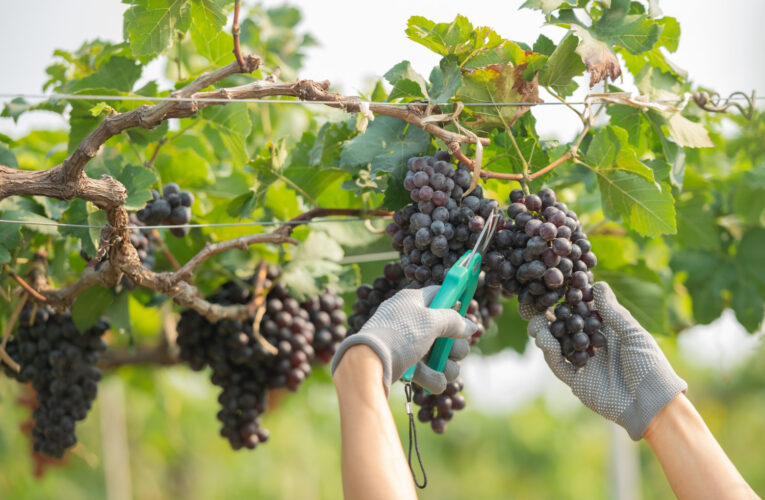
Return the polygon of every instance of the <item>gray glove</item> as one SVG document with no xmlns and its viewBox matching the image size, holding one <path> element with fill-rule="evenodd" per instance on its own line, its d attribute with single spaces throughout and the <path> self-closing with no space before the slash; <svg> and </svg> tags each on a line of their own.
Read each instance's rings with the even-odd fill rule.
<svg viewBox="0 0 765 500">
<path fill-rule="evenodd" d="M 434 394 L 440 394 L 445 390 L 447 382 L 456 379 L 459 373 L 459 366 L 457 360 L 464 358 L 470 349 L 467 340 L 477 329 L 477 325 L 450 309 L 431 309 L 427 307 L 439 291 L 439 286 L 432 286 L 421 289 L 406 289 L 399 292 L 381 304 L 373 315 L 359 332 L 346 338 L 340 345 L 332 361 L 333 374 L 347 349 L 360 343 L 371 348 L 381 359 L 383 367 L 383 382 L 387 396 L 392 382 L 399 379 L 407 369 L 416 363 L 416 369 L 412 381 Z M 438 337 L 448 337 L 456 339 L 443 373 L 433 370 L 421 361 Z"/>
<path fill-rule="evenodd" d="M 521 316 L 529 320 L 528 331 L 544 354 L 544 358 L 556 376 L 571 387 L 574 394 L 590 409 L 625 428 L 633 440 L 639 440 L 655 415 L 680 393 L 687 391 L 687 383 L 677 376 L 652 336 L 647 332 L 617 300 L 607 282 L 597 282 L 593 287 L 595 308 L 603 319 L 601 331 L 607 339 L 606 346 L 599 349 L 581 370 L 568 363 L 562 355 L 559 341 L 553 337 L 548 327 L 548 319 L 524 304 L 520 308 Z"/>
</svg>

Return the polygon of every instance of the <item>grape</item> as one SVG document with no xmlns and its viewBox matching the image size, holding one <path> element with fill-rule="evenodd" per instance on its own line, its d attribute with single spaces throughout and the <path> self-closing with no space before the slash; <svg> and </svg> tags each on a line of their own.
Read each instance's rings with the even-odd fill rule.
<svg viewBox="0 0 765 500">
<path fill-rule="evenodd" d="M 537 211 L 541 210 L 542 206 L 542 201 L 540 197 L 534 194 L 531 194 L 525 197 L 525 204 L 528 210 L 533 211 Z"/>
<path fill-rule="evenodd" d="M 581 316 L 576 314 L 572 314 L 566 321 L 566 327 L 568 332 L 572 334 L 576 334 L 578 332 L 582 330 L 584 322 Z"/>
<path fill-rule="evenodd" d="M 540 225 L 538 232 L 541 237 L 546 241 L 550 241 L 554 239 L 558 235 L 558 231 L 555 225 L 549 222 L 545 222 Z"/>
<path fill-rule="evenodd" d="M 588 281 L 586 273 L 580 271 L 576 271 L 578 272 L 574 272 L 571 278 L 570 285 L 572 287 L 581 290 L 588 285 Z"/>
<path fill-rule="evenodd" d="M 212 370 L 211 381 L 223 389 L 218 398 L 221 408 L 217 416 L 222 425 L 220 435 L 227 439 L 233 449 L 254 448 L 268 439 L 268 432 L 260 427 L 260 415 L 266 411 L 267 391 L 283 387 L 295 391 L 310 373 L 312 361 L 328 362 L 346 333 L 342 299 L 328 290 L 302 303 L 291 297 L 278 279 L 280 270 L 272 265 L 267 270 L 266 287 L 270 289 L 266 299 L 266 308 L 259 325 L 260 335 L 264 341 L 277 349 L 276 355 L 266 349 L 253 330 L 253 317 L 242 320 L 225 319 L 212 324 L 193 310 L 183 310 L 177 329 L 181 358 L 197 371 L 209 365 Z M 213 303 L 234 304 L 248 304 L 252 299 L 252 291 L 233 282 L 227 282 L 207 300 Z M 378 289 L 366 286 L 358 289 L 356 294 L 371 300 Z M 386 267 L 386 276 L 403 274 L 402 270 Z M 247 280 L 250 285 L 254 282 L 254 277 Z"/>
<path fill-rule="evenodd" d="M 97 384 L 102 375 L 96 364 L 102 351 L 107 347 L 101 337 L 110 326 L 103 318 L 85 332 L 79 332 L 69 313 L 56 313 L 47 307 L 27 303 L 21 311 L 18 330 L 6 346 L 7 353 L 20 364 L 22 370 L 18 373 L 3 365 L 6 375 L 22 383 L 31 383 L 36 393 L 37 406 L 33 413 L 34 424 L 31 430 L 34 451 L 53 458 L 61 458 L 77 441 L 75 430 L 76 422 L 85 419 L 97 394 Z"/>
<path fill-rule="evenodd" d="M 564 280 L 563 273 L 558 269 L 554 267 L 549 267 L 545 272 L 543 276 L 545 284 L 547 287 L 554 290 L 560 288 L 563 284 Z"/>
<path fill-rule="evenodd" d="M 191 212 L 190 208 L 194 201 L 194 195 L 187 191 L 181 191 L 179 187 L 176 183 L 169 183 L 164 186 L 163 193 L 161 197 L 156 190 L 152 190 L 152 199 L 141 209 L 136 214 L 137 220 L 147 225 L 165 225 L 176 226 L 185 225 L 189 223 L 191 219 Z M 171 234 L 179 238 L 186 236 L 189 232 L 189 228 L 171 228 Z"/>
</svg>

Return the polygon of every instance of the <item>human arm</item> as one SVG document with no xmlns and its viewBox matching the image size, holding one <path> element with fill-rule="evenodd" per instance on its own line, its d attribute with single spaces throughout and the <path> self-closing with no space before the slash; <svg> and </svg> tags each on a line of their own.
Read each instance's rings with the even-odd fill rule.
<svg viewBox="0 0 765 500">
<path fill-rule="evenodd" d="M 428 305 L 438 291 L 438 287 L 430 287 L 420 290 L 403 290 L 383 303 L 360 331 L 344 340 L 333 359 L 332 368 L 340 409 L 342 445 L 342 473 L 345 498 L 415 498 L 412 479 L 387 402 L 387 396 L 393 381 L 398 380 L 409 367 L 417 363 L 414 381 L 436 393 L 443 392 L 447 381 L 457 377 L 458 367 L 455 361 L 466 356 L 469 348 L 466 340 L 478 327 L 452 310 L 429 309 Z M 419 361 L 427 352 L 437 337 L 450 337 L 456 339 L 447 364 L 446 374 L 434 371 Z"/>
<path fill-rule="evenodd" d="M 333 377 L 338 396 L 341 426 L 343 491 L 346 499 L 405 499 L 416 498 L 414 486 L 382 384 L 383 368 L 381 360 L 372 349 L 364 345 L 355 345 L 347 351 L 334 373 Z"/>
<path fill-rule="evenodd" d="M 643 436 L 655 453 L 676 496 L 681 499 L 719 499 L 760 498 L 746 482 L 720 446 L 691 402 L 681 393 L 662 409 L 650 422 Z"/>
<path fill-rule="evenodd" d="M 560 343 L 551 334 L 546 317 L 533 312 L 528 307 L 521 308 L 521 315 L 529 319 L 529 331 L 555 375 L 571 387 L 573 393 L 590 409 L 625 428 L 635 441 L 644 437 L 654 450 L 675 493 L 681 498 L 741 498 L 756 497 L 727 457 L 685 395 L 687 384 L 678 377 L 653 338 L 618 301 L 606 283 L 600 282 L 593 286 L 595 309 L 602 318 L 601 332 L 606 338 L 606 345 L 598 350 L 585 366 L 578 369 L 566 361 L 561 353 Z"/>
</svg>

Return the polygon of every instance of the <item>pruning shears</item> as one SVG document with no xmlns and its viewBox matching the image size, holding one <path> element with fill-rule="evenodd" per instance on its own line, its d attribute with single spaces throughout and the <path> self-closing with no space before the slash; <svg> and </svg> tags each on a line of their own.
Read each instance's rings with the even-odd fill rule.
<svg viewBox="0 0 765 500">
<path fill-rule="evenodd" d="M 498 216 L 493 210 L 483 228 L 473 249 L 467 251 L 449 270 L 439 291 L 429 307 L 434 309 L 447 308 L 453 308 L 458 301 L 460 302 L 459 314 L 465 316 L 476 290 L 481 269 L 482 255 L 487 249 L 497 227 Z M 427 364 L 432 369 L 443 372 L 454 342 L 452 338 L 438 338 L 434 343 Z M 414 374 L 415 366 L 411 366 L 402 377 L 403 381 L 410 382 Z"/>
</svg>

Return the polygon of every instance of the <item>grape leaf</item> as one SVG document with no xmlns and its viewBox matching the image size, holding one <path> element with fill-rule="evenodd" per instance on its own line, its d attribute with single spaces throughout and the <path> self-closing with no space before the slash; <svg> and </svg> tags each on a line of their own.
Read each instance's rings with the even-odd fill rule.
<svg viewBox="0 0 765 500">
<path fill-rule="evenodd" d="M 616 80 L 621 74 L 621 69 L 618 60 L 607 44 L 606 44 L 593 35 L 587 28 L 577 25 L 572 25 L 570 29 L 579 37 L 581 41 L 576 50 L 590 75 L 590 80 L 589 84 L 590 88 L 607 77 L 612 81 Z"/>
<path fill-rule="evenodd" d="M 408 20 L 406 32 L 410 39 L 425 46 L 434 52 L 443 56 L 454 55 L 462 68 L 467 67 L 467 62 L 485 55 L 489 52 L 499 48 L 509 43 L 488 27 L 478 27 L 474 28 L 467 18 L 458 14 L 451 23 L 437 23 L 420 16 L 413 16 Z"/>
<path fill-rule="evenodd" d="M 134 55 L 147 62 L 157 56 L 169 46 L 175 31 L 186 32 L 190 26 L 190 0 L 122 0 L 132 5 L 124 12 L 124 35 L 129 44 Z"/>
<path fill-rule="evenodd" d="M 628 135 L 626 131 L 620 127 L 614 125 L 605 127 L 596 133 L 587 150 L 586 157 L 586 161 L 590 164 L 599 167 L 605 167 L 610 166 L 616 161 L 616 157 L 623 144 L 628 143 Z"/>
<path fill-rule="evenodd" d="M 285 264 L 281 280 L 288 288 L 293 296 L 299 300 L 318 295 L 324 288 L 337 286 L 341 281 L 340 276 L 343 272 L 343 267 L 338 262 L 343 258 L 344 254 L 342 247 L 328 234 L 319 230 L 313 230 L 304 241 L 292 249 L 289 261 Z"/>
<path fill-rule="evenodd" d="M 629 144 L 633 146 L 639 155 L 648 148 L 648 141 L 650 126 L 649 122 L 644 116 L 642 110 L 629 106 L 613 104 L 606 107 L 606 112 L 611 118 L 610 123 L 620 127 L 627 131 Z"/>
<path fill-rule="evenodd" d="M 765 252 L 762 251 L 765 246 L 765 230 L 761 227 L 756 227 L 748 230 L 737 245 L 736 263 L 740 271 L 740 276 L 744 277 L 747 281 L 753 281 L 765 297 Z"/>
<path fill-rule="evenodd" d="M 748 281 L 748 275 L 744 274 L 734 281 L 731 288 L 731 305 L 736 315 L 736 319 L 744 326 L 749 333 L 754 333 L 760 330 L 765 312 L 765 304 L 757 289 Z"/>
<path fill-rule="evenodd" d="M 397 64 L 383 75 L 393 87 L 388 99 L 391 100 L 402 97 L 409 98 L 428 98 L 427 86 L 424 78 L 415 71 L 411 66 L 410 62 L 405 60 Z"/>
<path fill-rule="evenodd" d="M 675 253 L 669 263 L 674 271 L 684 271 L 687 275 L 685 285 L 692 299 L 692 307 L 694 318 L 699 324 L 707 324 L 718 318 L 724 309 L 724 302 L 722 298 L 722 291 L 727 288 L 731 277 L 728 267 L 729 263 L 711 252 L 699 251 L 689 251 Z"/>
<path fill-rule="evenodd" d="M 0 145 L 0 165 L 2 165 L 13 168 L 18 168 L 18 162 L 14 153 L 8 148 L 4 145 Z"/>
<path fill-rule="evenodd" d="M 101 226 L 106 224 L 106 217 L 103 211 L 98 210 L 95 206 L 81 199 L 76 199 L 69 203 L 69 207 L 62 216 L 61 222 L 68 224 L 88 225 L 99 226 L 92 228 L 84 228 L 60 226 L 57 231 L 62 235 L 75 237 L 81 241 L 81 248 L 91 257 L 95 257 L 100 240 Z"/>
<path fill-rule="evenodd" d="M 430 87 L 427 91 L 431 101 L 435 103 L 445 103 L 456 93 L 462 82 L 461 73 L 455 57 L 445 57 L 441 59 L 438 67 L 434 67 L 430 75 Z"/>
<path fill-rule="evenodd" d="M 190 14 L 192 26 L 191 38 L 199 54 L 206 58 L 212 65 L 218 65 L 233 57 L 231 51 L 232 45 L 231 36 L 220 29 L 226 22 L 226 17 L 223 7 L 229 2 L 225 0 L 198 0 L 191 4 Z"/>
<path fill-rule="evenodd" d="M 385 196 L 383 202 L 383 207 L 389 210 L 397 210 L 407 204 L 411 201 L 409 193 L 403 186 L 405 176 L 408 169 L 406 165 L 402 164 L 393 171 L 385 191 Z"/>
<path fill-rule="evenodd" d="M 735 213 L 745 221 L 754 225 L 765 225 L 765 169 L 759 168 L 743 173 L 733 186 L 734 190 L 733 199 L 733 209 Z"/>
<path fill-rule="evenodd" d="M 536 77 L 530 83 L 522 78 L 524 67 L 511 65 L 493 64 L 488 66 L 470 69 L 463 69 L 463 80 L 462 84 L 455 98 L 468 104 L 476 102 L 539 102 L 537 81 Z M 530 108 L 526 106 L 485 106 L 472 109 L 469 113 L 471 119 L 465 121 L 471 126 L 486 131 L 499 127 L 511 126 Z"/>
<path fill-rule="evenodd" d="M 97 285 L 89 288 L 84 291 L 77 296 L 72 306 L 71 311 L 72 319 L 80 332 L 84 332 L 93 326 L 107 310 L 114 300 L 114 296 L 111 291 Z"/>
<path fill-rule="evenodd" d="M 0 224 L 0 264 L 8 263 L 11 259 L 11 252 L 16 251 L 21 243 L 21 225 L 5 223 L 7 224 Z"/>
<path fill-rule="evenodd" d="M 534 43 L 532 49 L 533 51 L 544 55 L 549 56 L 555 51 L 556 47 L 555 43 L 550 39 L 544 35 L 540 34 L 537 39 Z"/>
<path fill-rule="evenodd" d="M 519 8 L 523 8 L 541 10 L 544 14 L 548 15 L 555 10 L 562 8 L 570 8 L 576 6 L 576 2 L 572 0 L 526 0 Z"/>
<path fill-rule="evenodd" d="M 711 140 L 705 127 L 700 123 L 690 121 L 679 113 L 675 113 L 670 116 L 666 122 L 667 127 L 670 135 L 679 146 L 697 148 L 714 147 L 714 143 Z"/>
<path fill-rule="evenodd" d="M 364 134 L 361 134 L 344 145 L 340 158 L 340 167 L 347 169 L 361 165 L 371 164 L 371 175 L 381 172 L 393 172 L 397 167 L 405 164 L 409 157 L 416 155 L 425 151 L 430 143 L 430 137 L 428 133 L 417 127 L 412 126 L 396 118 L 385 116 L 378 116 L 369 126 Z"/>
<path fill-rule="evenodd" d="M 720 249 L 720 236 L 715 221 L 715 217 L 708 205 L 714 200 L 707 192 L 696 192 L 691 197 L 683 196 L 676 202 L 677 222 L 677 241 L 687 249 L 700 249 L 714 251 Z"/>
<path fill-rule="evenodd" d="M 620 45 L 633 54 L 638 54 L 651 49 L 656 43 L 662 30 L 662 26 L 654 20 L 650 19 L 644 14 L 636 15 L 627 13 L 629 2 L 619 3 L 614 2 L 609 9 L 605 10 L 594 26 L 595 31 L 603 42 L 613 45 Z"/>
<path fill-rule="evenodd" d="M 7 102 L 3 108 L 2 113 L 0 113 L 0 117 L 11 117 L 16 124 L 20 116 L 26 112 L 38 110 L 47 111 L 62 114 L 66 108 L 65 101 L 57 101 L 47 100 L 32 104 L 28 103 L 25 99 L 18 97 Z"/>
<path fill-rule="evenodd" d="M 87 89 L 110 89 L 122 92 L 130 92 L 135 84 L 141 76 L 142 68 L 138 62 L 130 58 L 119 56 L 113 56 L 97 68 L 95 72 L 85 77 L 74 82 L 68 89 L 70 93 L 81 91 Z"/>
<path fill-rule="evenodd" d="M 596 278 L 605 281 L 610 285 L 620 304 L 627 308 L 637 321 L 649 332 L 664 334 L 669 333 L 666 298 L 659 277 L 643 264 L 635 266 L 631 266 L 616 270 L 609 270 L 597 269 Z"/>
<path fill-rule="evenodd" d="M 105 314 L 109 319 L 111 329 L 120 333 L 121 334 L 132 334 L 132 322 L 129 307 L 129 299 L 130 295 L 127 291 L 123 291 L 115 296 L 114 297 L 114 301 L 107 307 Z"/>
<path fill-rule="evenodd" d="M 251 122 L 246 106 L 212 106 L 202 110 L 199 115 L 206 123 L 206 129 L 216 134 L 223 144 L 225 149 L 235 164 L 240 165 L 246 164 L 249 158 L 246 146 L 246 139 L 251 129 Z"/>
<path fill-rule="evenodd" d="M 679 45 L 679 40 L 681 32 L 680 24 L 678 22 L 676 18 L 667 16 L 656 20 L 656 21 L 662 28 L 660 35 L 656 44 L 656 47 L 665 47 L 670 52 L 675 52 Z"/>
<path fill-rule="evenodd" d="M 154 165 L 160 176 L 165 182 L 178 181 L 183 188 L 190 188 L 201 187 L 213 181 L 213 177 L 207 162 L 192 151 L 187 149 L 179 150 L 172 148 L 165 148 L 156 158 Z"/>
<path fill-rule="evenodd" d="M 68 147 L 67 151 L 70 155 L 90 133 L 102 122 L 102 118 L 93 116 L 89 110 L 98 104 L 99 100 L 73 100 L 71 103 L 71 108 L 69 120 L 70 128 Z M 98 88 L 100 89 L 92 89 L 82 90 L 78 93 L 105 95 L 120 95 L 120 92 L 114 89 Z M 114 107 L 118 107 L 120 101 L 110 103 Z"/>
<path fill-rule="evenodd" d="M 552 88 L 559 96 L 564 97 L 571 96 L 578 86 L 573 78 L 582 74 L 585 69 L 580 57 L 576 54 L 576 49 L 578 45 L 578 39 L 572 34 L 568 34 L 549 57 L 545 65 L 539 74 L 539 85 Z"/>
</svg>

